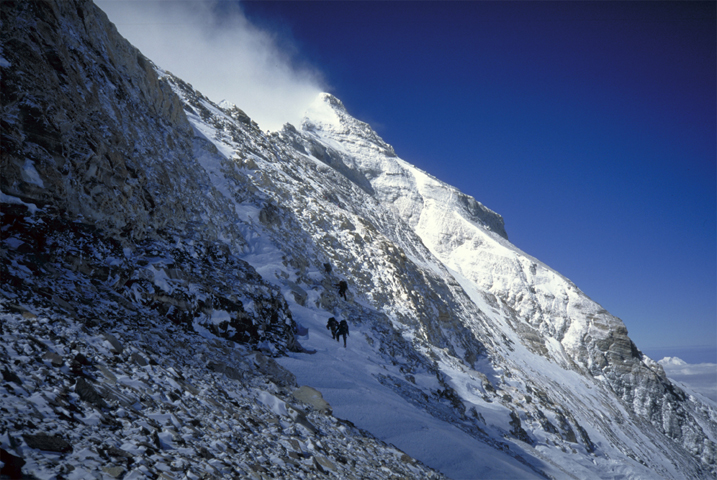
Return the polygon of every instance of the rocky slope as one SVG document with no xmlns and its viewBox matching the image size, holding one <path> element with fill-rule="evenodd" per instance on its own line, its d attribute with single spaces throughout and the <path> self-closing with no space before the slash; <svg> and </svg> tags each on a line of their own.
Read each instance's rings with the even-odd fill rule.
<svg viewBox="0 0 717 480">
<path fill-rule="evenodd" d="M 277 364 L 270 356 L 292 339 L 280 322 L 262 326 L 258 319 L 289 313 L 274 288 L 264 283 L 253 270 L 222 251 L 206 251 L 204 244 L 167 244 L 152 240 L 122 250 L 117 243 L 82 223 L 64 223 L 42 213 L 29 217 L 22 216 L 23 206 L 3 208 L 4 245 L 3 258 L 0 342 L 3 382 L 0 386 L 2 478 L 102 478 L 322 478 L 327 475 L 342 478 L 376 478 L 377 474 L 402 478 L 443 478 L 399 450 L 380 441 L 346 421 L 332 417 L 330 407 L 313 388 L 298 386 L 294 375 Z M 258 328 L 266 355 L 254 349 L 256 343 L 237 335 L 234 319 L 239 314 Z M 257 304 L 256 317 L 239 306 Z"/>
<path fill-rule="evenodd" d="M 456 478 L 499 478 L 519 473 L 524 478 L 704 478 L 716 475 L 717 406 L 682 393 L 630 340 L 625 326 L 558 273 L 509 244 L 502 217 L 476 201 L 405 162 L 368 125 L 351 117 L 338 99 L 323 93 L 309 109 L 303 124 L 268 136 L 237 107 L 221 108 L 186 83 L 152 64 L 124 39 L 96 6 L 85 0 L 2 2 L 0 199 L 2 203 L 1 249 L 2 367 L 0 437 L 4 475 L 74 478 L 102 475 L 129 478 L 275 477 L 286 478 L 441 478 L 409 454 Z M 330 315 L 351 320 L 353 366 L 337 363 L 317 331 Z M 373 418 L 361 415 L 356 396 L 367 406 L 375 398 L 390 399 L 432 429 L 401 436 L 401 415 Z M 459 465 L 447 455 L 442 462 L 425 445 L 446 443 L 457 431 L 465 448 L 482 453 Z M 333 416 L 319 393 L 298 383 L 325 388 L 324 397 L 345 421 Z M 349 282 L 348 300 L 340 299 L 334 287 L 340 279 Z"/>
</svg>

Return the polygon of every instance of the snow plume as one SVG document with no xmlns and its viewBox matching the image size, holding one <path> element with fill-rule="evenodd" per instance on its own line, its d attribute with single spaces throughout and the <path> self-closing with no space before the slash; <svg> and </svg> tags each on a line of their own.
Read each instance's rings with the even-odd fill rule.
<svg viewBox="0 0 717 480">
<path fill-rule="evenodd" d="M 324 88 L 321 73 L 309 66 L 300 64 L 293 49 L 272 33 L 252 25 L 242 12 L 237 2 L 211 0 L 201 1 L 154 0 L 132 1 L 96 0 L 96 4 L 106 13 L 122 35 L 159 66 L 184 79 L 215 102 L 227 101 L 236 105 L 244 111 L 265 130 L 277 131 L 287 122 L 298 126 L 306 108 Z"/>
</svg>

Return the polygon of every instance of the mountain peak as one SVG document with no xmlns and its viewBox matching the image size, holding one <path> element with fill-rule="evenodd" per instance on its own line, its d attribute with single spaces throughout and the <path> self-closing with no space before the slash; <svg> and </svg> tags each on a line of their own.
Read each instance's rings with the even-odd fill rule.
<svg viewBox="0 0 717 480">
<path fill-rule="evenodd" d="M 394 157 L 395 153 L 392 146 L 386 143 L 372 128 L 368 123 L 361 121 L 350 115 L 342 102 L 332 94 L 323 92 L 319 94 L 307 109 L 302 120 L 302 130 L 308 133 L 319 134 L 323 137 L 341 141 L 349 139 L 352 144 L 365 146 L 372 150 L 377 149 L 389 157 Z"/>
<path fill-rule="evenodd" d="M 332 108 L 342 112 L 346 112 L 346 109 L 342 102 L 336 97 L 330 93 L 322 92 L 317 97 L 316 102 L 322 102 Z"/>
<path fill-rule="evenodd" d="M 328 93 L 322 92 L 316 98 L 309 106 L 304 114 L 302 122 L 302 128 L 306 130 L 311 130 L 316 129 L 323 130 L 327 129 L 334 130 L 338 129 L 341 130 L 343 125 L 342 118 L 348 114 L 342 102 L 334 96 Z"/>
</svg>

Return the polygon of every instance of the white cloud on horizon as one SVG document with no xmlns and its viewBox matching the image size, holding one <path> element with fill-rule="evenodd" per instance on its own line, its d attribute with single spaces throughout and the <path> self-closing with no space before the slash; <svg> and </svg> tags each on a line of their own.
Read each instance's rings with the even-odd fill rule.
<svg viewBox="0 0 717 480">
<path fill-rule="evenodd" d="M 217 104 L 223 100 L 235 104 L 243 110 L 265 130 L 278 130 L 287 122 L 298 126 L 306 107 L 326 88 L 320 72 L 308 66 L 297 66 L 292 52 L 280 43 L 276 35 L 251 24 L 244 15 L 236 2 L 224 2 L 221 17 L 216 12 L 217 0 L 191 1 L 161 0 L 94 0 L 117 27 L 120 33 L 162 69 L 169 71 L 191 84 Z"/>
<path fill-rule="evenodd" d="M 668 378 L 678 383 L 687 387 L 691 390 L 717 402 L 717 364 L 711 363 L 690 364 L 677 357 L 665 357 L 658 362 L 663 368 Z"/>
</svg>

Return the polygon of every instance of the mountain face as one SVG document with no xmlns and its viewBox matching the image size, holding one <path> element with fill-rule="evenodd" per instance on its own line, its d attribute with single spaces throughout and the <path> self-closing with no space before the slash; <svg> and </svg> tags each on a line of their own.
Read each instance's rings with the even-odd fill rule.
<svg viewBox="0 0 717 480">
<path fill-rule="evenodd" d="M 185 82 L 158 67 L 122 38 L 101 10 L 86 0 L 1 3 L 1 189 L 0 354 L 4 382 L 0 383 L 0 475 L 48 478 L 92 478 L 102 475 L 129 478 L 317 478 L 580 478 L 704 479 L 716 477 L 717 405 L 671 384 L 661 366 L 638 351 L 621 320 L 609 314 L 562 275 L 510 244 L 501 215 L 400 158 L 367 124 L 351 117 L 338 98 L 322 93 L 308 109 L 302 124 L 267 135 L 239 107 L 220 107 Z M 346 348 L 334 341 L 324 326 L 331 316 L 349 321 L 350 333 Z M 334 285 L 343 280 L 349 285 L 346 299 L 339 296 Z"/>
</svg>

